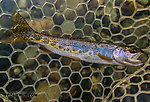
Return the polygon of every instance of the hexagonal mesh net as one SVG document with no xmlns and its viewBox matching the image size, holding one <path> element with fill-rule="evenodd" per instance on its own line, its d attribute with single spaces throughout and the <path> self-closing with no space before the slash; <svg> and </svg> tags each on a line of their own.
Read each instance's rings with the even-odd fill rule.
<svg viewBox="0 0 150 102">
<path fill-rule="evenodd" d="M 136 67 L 98 64 L 81 61 L 62 56 L 53 53 L 41 51 L 40 44 L 19 42 L 19 43 L 8 44 L 0 43 L 0 102 L 7 101 L 20 102 L 24 101 L 43 102 L 71 102 L 102 102 L 106 101 L 119 102 L 149 102 L 150 98 L 150 59 L 142 66 Z M 6 30 L 13 28 L 11 18 L 13 12 L 16 11 L 20 13 L 34 30 L 51 36 L 69 38 L 81 38 L 87 41 L 109 41 L 118 45 L 133 46 L 143 49 L 149 53 L 150 49 L 150 0 L 0 0 L 0 39 Z"/>
</svg>

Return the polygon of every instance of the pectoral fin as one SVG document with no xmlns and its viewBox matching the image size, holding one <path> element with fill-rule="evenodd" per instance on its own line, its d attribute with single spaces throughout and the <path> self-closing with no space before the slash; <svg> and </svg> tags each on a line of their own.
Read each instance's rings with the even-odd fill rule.
<svg viewBox="0 0 150 102">
<path fill-rule="evenodd" d="M 101 58 L 101 59 L 109 62 L 114 61 L 112 59 L 106 56 L 100 54 L 96 54 L 97 56 Z"/>
</svg>

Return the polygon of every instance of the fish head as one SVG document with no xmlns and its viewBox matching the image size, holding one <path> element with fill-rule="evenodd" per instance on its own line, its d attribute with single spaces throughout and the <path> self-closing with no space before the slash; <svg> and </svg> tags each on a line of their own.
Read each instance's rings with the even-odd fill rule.
<svg viewBox="0 0 150 102">
<path fill-rule="evenodd" d="M 119 63 L 124 65 L 133 66 L 139 66 L 143 64 L 147 61 L 148 57 L 146 53 L 145 53 L 139 49 L 134 47 L 117 47 L 113 52 L 113 56 L 114 60 L 115 60 Z"/>
</svg>

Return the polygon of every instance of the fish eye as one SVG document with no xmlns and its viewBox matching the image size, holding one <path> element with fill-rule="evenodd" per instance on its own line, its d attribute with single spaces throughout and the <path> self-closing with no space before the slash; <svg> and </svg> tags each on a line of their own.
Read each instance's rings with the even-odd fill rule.
<svg viewBox="0 0 150 102">
<path fill-rule="evenodd" d="M 131 53 L 136 53 L 140 52 L 140 49 L 139 49 L 135 47 L 128 47 L 127 50 Z"/>
</svg>

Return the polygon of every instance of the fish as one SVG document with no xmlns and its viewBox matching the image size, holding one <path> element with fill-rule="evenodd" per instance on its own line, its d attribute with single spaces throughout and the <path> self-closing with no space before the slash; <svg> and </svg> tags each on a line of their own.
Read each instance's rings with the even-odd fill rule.
<svg viewBox="0 0 150 102">
<path fill-rule="evenodd" d="M 146 54 L 139 49 L 134 47 L 118 46 L 114 44 L 101 43 L 93 42 L 89 42 L 71 39 L 67 39 L 50 36 L 37 32 L 30 27 L 26 21 L 18 12 L 14 12 L 12 15 L 13 29 L 8 30 L 4 35 L 2 41 L 1 39 L 1 43 L 11 43 L 23 41 L 26 42 L 33 42 L 39 44 L 49 51 L 64 56 L 76 59 L 79 59 L 87 62 L 94 63 L 106 64 L 115 65 L 136 66 L 139 66 L 145 63 L 148 58 Z"/>
</svg>

